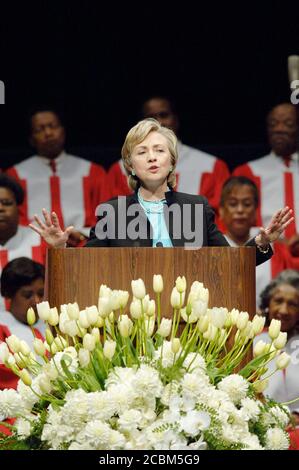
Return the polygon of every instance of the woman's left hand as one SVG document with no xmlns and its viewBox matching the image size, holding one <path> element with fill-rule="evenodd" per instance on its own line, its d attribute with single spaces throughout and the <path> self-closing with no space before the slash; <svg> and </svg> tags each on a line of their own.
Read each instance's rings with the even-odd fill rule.
<svg viewBox="0 0 299 470">
<path fill-rule="evenodd" d="M 269 224 L 266 228 L 260 227 L 260 233 L 255 237 L 255 241 L 257 245 L 261 246 L 265 246 L 271 243 L 276 241 L 286 228 L 294 219 L 292 215 L 293 211 L 289 207 L 285 207 L 274 214 Z"/>
</svg>

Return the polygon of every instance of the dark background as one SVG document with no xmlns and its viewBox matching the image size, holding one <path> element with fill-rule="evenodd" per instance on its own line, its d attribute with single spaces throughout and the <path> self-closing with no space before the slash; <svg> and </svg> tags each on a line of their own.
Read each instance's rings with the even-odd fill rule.
<svg viewBox="0 0 299 470">
<path fill-rule="evenodd" d="M 160 2 L 119 3 L 92 1 L 43 1 L 12 2 L 0 8 L 0 78 L 6 85 L 6 104 L 0 106 L 0 167 L 4 168 L 30 155 L 32 151 L 27 142 L 28 110 L 39 105 L 56 107 L 63 111 L 67 130 L 67 149 L 78 154 L 102 163 L 106 168 L 119 157 L 119 149 L 129 128 L 140 118 L 140 107 L 143 100 L 151 94 L 167 94 L 176 101 L 181 120 L 181 136 L 184 142 L 209 151 L 225 159 L 231 168 L 237 164 L 261 155 L 267 150 L 264 121 L 266 114 L 273 105 L 290 97 L 287 69 L 287 55 L 299 53 L 299 3 L 288 1 L 199 2 L 195 4 L 184 1 L 177 6 L 172 3 Z"/>
</svg>

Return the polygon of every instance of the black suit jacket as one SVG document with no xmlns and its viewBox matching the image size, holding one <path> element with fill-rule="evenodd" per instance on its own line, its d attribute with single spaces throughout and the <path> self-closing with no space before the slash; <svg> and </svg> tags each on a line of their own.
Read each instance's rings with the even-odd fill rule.
<svg viewBox="0 0 299 470">
<path fill-rule="evenodd" d="M 137 195 L 136 193 L 126 197 L 112 199 L 101 206 L 105 214 L 98 218 L 99 222 L 104 217 L 115 226 L 115 236 L 111 237 L 103 231 L 103 239 L 99 239 L 95 233 L 99 234 L 98 227 L 91 228 L 90 236 L 85 246 L 88 247 L 152 247 L 152 228 L 146 215 L 139 204 Z M 169 191 L 165 193 L 168 209 L 177 204 L 183 212 L 183 207 L 188 205 L 190 209 L 190 227 L 192 231 L 201 230 L 202 236 L 202 242 L 201 246 L 230 246 L 223 235 L 218 229 L 214 221 L 214 211 L 209 205 L 205 197 L 197 195 L 192 195 L 173 191 Z M 119 216 L 126 216 L 126 228 L 135 218 L 137 213 L 126 215 L 136 206 L 139 211 L 142 228 L 146 236 L 144 238 L 138 237 L 134 240 L 128 237 L 127 234 L 120 234 L 121 230 L 119 226 Z M 169 234 L 174 247 L 184 247 L 193 240 L 185 238 L 184 234 L 183 217 L 179 222 L 172 217 L 170 212 L 170 217 L 165 219 Z M 256 249 L 256 266 L 271 258 L 273 253 L 270 246 L 269 252 L 265 254 Z M 196 206 L 202 206 L 203 211 L 202 226 L 197 228 L 196 223 Z M 174 229 L 175 225 L 180 228 L 181 238 L 174 238 Z M 256 246 L 254 238 L 245 244 L 248 246 Z M 114 215 L 109 214 L 109 209 L 113 208 L 112 214 Z M 105 204 L 107 204 L 108 211 L 105 211 Z"/>
</svg>

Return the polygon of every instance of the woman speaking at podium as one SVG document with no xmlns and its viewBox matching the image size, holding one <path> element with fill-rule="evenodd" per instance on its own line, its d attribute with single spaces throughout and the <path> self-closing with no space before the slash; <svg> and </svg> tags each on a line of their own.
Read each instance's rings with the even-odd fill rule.
<svg viewBox="0 0 299 470">
<path fill-rule="evenodd" d="M 135 192 L 130 196 L 111 199 L 97 208 L 98 223 L 92 229 L 85 247 L 146 247 L 153 246 L 198 248 L 204 246 L 230 246 L 214 222 L 214 213 L 205 198 L 199 195 L 191 195 L 174 191 L 176 180 L 175 170 L 178 158 L 177 149 L 177 139 L 173 131 L 163 126 L 154 119 L 145 119 L 136 124 L 127 134 L 122 150 L 123 165 L 129 179 L 129 185 Z M 266 228 L 261 228 L 259 234 L 245 245 L 256 246 L 256 265 L 269 259 L 273 255 L 270 243 L 276 241 L 293 219 L 291 209 L 286 207 L 274 214 L 270 223 Z M 38 215 L 33 216 L 37 225 L 32 224 L 28 225 L 41 236 L 50 246 L 58 248 L 65 247 L 70 233 L 74 227 L 67 227 L 64 231 L 60 226 L 57 216 L 54 212 L 50 213 L 43 209 L 44 222 Z"/>
</svg>

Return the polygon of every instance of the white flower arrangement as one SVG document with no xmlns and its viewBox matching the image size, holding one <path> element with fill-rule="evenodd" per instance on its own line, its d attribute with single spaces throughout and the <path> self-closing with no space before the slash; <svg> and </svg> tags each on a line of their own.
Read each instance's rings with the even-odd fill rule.
<svg viewBox="0 0 299 470">
<path fill-rule="evenodd" d="M 192 450 L 215 449 L 288 449 L 289 439 L 285 429 L 290 420 L 288 408 L 261 396 L 268 381 L 264 378 L 269 360 L 280 355 L 279 342 L 273 343 L 279 335 L 280 325 L 276 324 L 271 328 L 272 342 L 270 346 L 257 348 L 251 361 L 242 367 L 241 363 L 252 345 L 253 339 L 263 328 L 265 322 L 259 316 L 250 321 L 247 313 L 234 309 L 230 312 L 224 308 L 208 308 L 209 291 L 196 280 L 186 296 L 186 278 L 178 278 L 172 293 L 173 320 L 161 318 L 161 294 L 163 290 L 163 278 L 155 274 L 153 282 L 156 301 L 149 299 L 142 279 L 132 281 L 133 299 L 129 307 L 130 317 L 124 312 L 129 298 L 128 292 L 116 291 L 104 286 L 100 287 L 98 308 L 94 305 L 80 312 L 77 304 L 62 305 L 59 314 L 45 302 L 37 306 L 38 313 L 48 324 L 45 343 L 36 342 L 34 353 L 21 348 L 18 338 L 11 338 L 1 345 L 0 360 L 20 377 L 18 389 L 0 391 L 0 419 L 17 418 L 11 429 L 12 435 L 0 440 L 0 448 L 92 450 L 141 449 L 165 450 L 172 449 Z M 27 322 L 32 325 L 35 320 L 30 310 Z M 228 338 L 234 336 L 231 348 L 227 346 Z"/>
</svg>

